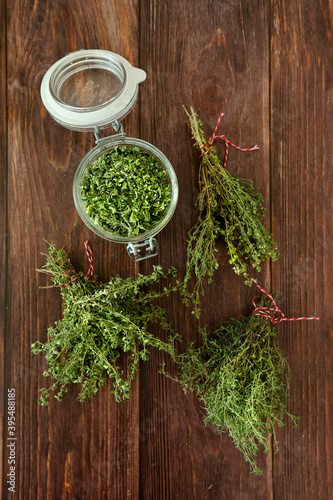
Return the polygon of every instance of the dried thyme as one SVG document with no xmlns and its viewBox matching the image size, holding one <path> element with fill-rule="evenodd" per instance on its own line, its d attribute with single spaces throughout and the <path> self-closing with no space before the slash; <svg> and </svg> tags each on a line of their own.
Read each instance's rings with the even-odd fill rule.
<svg viewBox="0 0 333 500">
<path fill-rule="evenodd" d="M 126 237 L 136 236 L 149 230 L 162 220 L 169 208 L 171 197 L 171 184 L 167 173 L 156 159 L 150 154 L 137 147 L 118 146 L 95 160 L 88 168 L 81 183 L 81 197 L 87 214 L 94 224 L 102 229 L 115 235 Z"/>
<path fill-rule="evenodd" d="M 40 405 L 47 405 L 50 391 L 55 391 L 55 396 L 59 401 L 67 391 L 69 384 L 75 383 L 81 386 L 78 399 L 82 401 L 97 394 L 100 388 L 109 377 L 113 383 L 112 393 L 117 401 L 129 397 L 132 382 L 139 367 L 139 360 L 148 360 L 151 346 L 175 356 L 174 341 L 180 338 L 167 321 L 165 310 L 154 303 L 155 299 L 163 295 L 167 295 L 174 289 L 171 284 L 167 285 L 162 293 L 146 290 L 148 284 L 157 283 L 177 274 L 174 267 L 164 273 L 160 266 L 155 266 L 151 275 L 123 279 L 118 276 L 113 277 L 108 283 L 92 282 L 84 278 L 83 274 L 75 272 L 64 250 L 58 250 L 52 243 L 48 250 L 47 261 L 42 271 L 50 275 L 55 286 L 60 286 L 63 300 L 63 319 L 56 322 L 54 327 L 48 329 L 47 340 L 43 343 L 38 341 L 31 345 L 33 354 L 44 353 L 48 368 L 43 375 L 52 379 L 51 387 L 41 389 Z M 155 323 L 168 333 L 168 340 L 164 341 L 148 332 L 148 323 Z M 127 376 L 123 371 L 119 363 L 122 352 L 129 356 L 129 366 Z"/>
<path fill-rule="evenodd" d="M 208 336 L 206 329 L 200 329 L 202 336 L 202 346 L 196 349 L 192 343 L 184 353 L 178 356 L 179 375 L 176 379 L 185 392 L 192 391 L 198 396 L 206 412 L 205 423 L 215 424 L 218 433 L 228 432 L 237 448 L 243 453 L 244 457 L 250 464 L 252 471 L 257 474 L 262 473 L 256 462 L 260 444 L 266 452 L 270 452 L 271 438 L 273 436 L 275 452 L 279 451 L 275 433 L 275 425 L 283 425 L 283 416 L 289 416 L 295 424 L 296 418 L 288 413 L 287 406 L 289 399 L 289 382 L 291 374 L 286 357 L 278 347 L 274 325 L 264 317 L 252 316 L 232 319 L 222 324 L 218 330 Z"/>
<path fill-rule="evenodd" d="M 192 108 L 188 114 L 193 138 L 202 155 L 199 173 L 199 193 L 197 201 L 199 216 L 196 224 L 190 231 L 188 236 L 187 259 L 187 271 L 183 284 L 186 289 L 194 271 L 197 280 L 192 296 L 192 301 L 198 305 L 200 293 L 203 293 L 203 281 L 206 276 L 211 283 L 214 272 L 218 266 L 216 255 L 216 240 L 221 234 L 226 242 L 229 255 L 229 262 L 237 274 L 244 276 L 246 284 L 252 284 L 248 269 L 249 265 L 260 272 L 260 263 L 269 257 L 273 260 L 277 260 L 279 253 L 271 235 L 261 223 L 265 214 L 262 195 L 254 190 L 253 183 L 249 180 L 242 180 L 232 175 L 224 168 L 218 157 L 215 149 L 205 139 L 202 123 Z M 195 311 L 199 316 L 199 307 Z"/>
</svg>

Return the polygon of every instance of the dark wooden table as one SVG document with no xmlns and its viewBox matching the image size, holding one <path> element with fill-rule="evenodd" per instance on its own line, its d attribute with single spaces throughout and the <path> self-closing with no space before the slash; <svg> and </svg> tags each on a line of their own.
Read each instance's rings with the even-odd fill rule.
<svg viewBox="0 0 333 500">
<path fill-rule="evenodd" d="M 332 2 L 323 0 L 254 1 L 119 1 L 93 0 L 89 2 L 13 0 L 1 3 L 0 157 L 1 333 L 2 457 L 2 498 L 45 499 L 243 500 L 262 499 L 326 500 L 332 497 L 332 321 L 332 127 L 333 121 Z M 161 362 L 169 359 L 161 353 L 152 351 L 149 364 L 143 362 L 129 400 L 118 405 L 110 394 L 111 384 L 107 384 L 94 399 L 83 403 L 76 402 L 77 387 L 72 387 L 60 403 L 52 397 L 48 408 L 37 405 L 38 389 L 44 386 L 44 358 L 31 356 L 30 344 L 38 339 L 45 342 L 47 328 L 62 316 L 59 289 L 40 289 L 50 282 L 35 270 L 44 264 L 45 239 L 67 249 L 75 267 L 85 271 L 87 264 L 83 243 L 88 238 L 95 256 L 95 272 L 104 280 L 117 273 L 124 277 L 152 271 L 152 264 L 174 265 L 184 274 L 187 232 L 196 220 L 195 204 L 199 160 L 187 126 L 183 105 L 197 109 L 209 137 L 221 111 L 226 112 L 220 129 L 231 141 L 244 146 L 259 144 L 260 151 L 244 154 L 230 149 L 228 167 L 232 173 L 251 180 L 264 197 L 267 213 L 264 224 L 272 230 L 281 254 L 276 264 L 266 262 L 259 277 L 261 285 L 279 295 L 279 304 L 287 316 L 320 316 L 320 320 L 278 324 L 279 345 L 287 353 L 292 372 L 289 411 L 300 417 L 297 429 L 288 423 L 276 431 L 281 450 L 275 455 L 260 454 L 259 462 L 264 475 L 254 476 L 227 434 L 219 437 L 212 426 L 203 427 L 204 412 L 194 394 L 184 394 L 179 386 L 157 373 Z M 138 104 L 123 122 L 127 135 L 147 140 L 164 152 L 177 172 L 180 189 L 179 205 L 169 225 L 158 235 L 160 256 L 140 264 L 131 264 L 124 246 L 100 239 L 86 228 L 77 214 L 72 197 L 73 176 L 80 160 L 94 145 L 93 133 L 72 132 L 55 123 L 42 104 L 39 91 L 44 72 L 66 53 L 84 48 L 99 48 L 116 52 L 147 72 L 147 80 L 140 86 Z M 223 320 L 251 312 L 255 289 L 246 287 L 230 268 L 223 242 L 219 242 L 219 269 L 205 296 L 200 324 L 212 330 Z M 184 338 L 182 349 L 197 338 L 197 321 L 175 296 L 163 302 Z M 16 389 L 15 496 L 8 492 L 9 457 L 7 411 L 7 392 Z"/>
</svg>

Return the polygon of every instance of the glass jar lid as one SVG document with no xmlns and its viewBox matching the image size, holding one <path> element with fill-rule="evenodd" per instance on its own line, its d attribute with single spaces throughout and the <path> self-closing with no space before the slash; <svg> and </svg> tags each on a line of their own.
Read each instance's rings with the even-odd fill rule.
<svg viewBox="0 0 333 500">
<path fill-rule="evenodd" d="M 113 122 L 122 120 L 132 109 L 136 103 L 138 92 L 138 84 L 146 80 L 146 73 L 142 70 L 134 67 L 125 59 L 117 54 L 108 51 L 96 49 L 92 50 L 81 50 L 68 54 L 51 66 L 44 76 L 41 85 L 41 98 L 47 110 L 58 123 L 67 128 L 80 131 L 92 131 L 97 128 L 101 129 L 110 127 Z"/>
</svg>

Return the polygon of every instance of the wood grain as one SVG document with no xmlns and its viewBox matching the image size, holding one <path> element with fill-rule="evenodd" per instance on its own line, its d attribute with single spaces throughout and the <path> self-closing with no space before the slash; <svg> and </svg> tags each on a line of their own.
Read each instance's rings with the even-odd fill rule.
<svg viewBox="0 0 333 500">
<path fill-rule="evenodd" d="M 332 489 L 332 366 L 332 197 L 332 19 L 332 1 L 236 0 L 183 2 L 148 0 L 74 2 L 62 0 L 14 0 L 0 3 L 0 168 L 0 248 L 1 254 L 0 293 L 0 361 L 1 427 L 3 476 L 1 485 L 2 499 L 11 498 L 6 485 L 8 451 L 6 447 L 7 389 L 13 386 L 17 392 L 16 498 L 32 499 L 253 500 L 330 500 Z M 150 272 L 155 264 L 178 266 L 180 278 L 185 274 L 186 236 L 195 221 L 199 156 L 192 143 L 183 106 L 196 108 L 210 137 L 220 112 L 225 113 L 220 130 L 233 142 L 243 147 L 260 145 L 256 153 L 229 152 L 228 169 L 241 177 L 250 178 L 264 197 L 267 213 L 264 224 L 271 228 L 280 250 L 280 259 L 272 265 L 266 262 L 257 278 L 264 287 L 279 295 L 278 303 L 287 316 L 320 315 L 319 322 L 297 322 L 277 325 L 280 345 L 287 352 L 293 375 L 290 391 L 290 412 L 300 417 L 297 430 L 288 424 L 277 430 L 280 451 L 275 455 L 259 455 L 263 475 L 255 478 L 227 434 L 218 437 L 213 426 L 203 427 L 204 412 L 194 394 L 184 394 L 178 385 L 157 372 L 162 361 L 173 374 L 177 373 L 165 353 L 152 351 L 149 363 L 142 363 L 128 402 L 114 403 L 109 382 L 92 401 L 76 402 L 78 388 L 72 386 L 61 403 L 52 398 L 48 409 L 37 405 L 38 390 L 45 385 L 43 358 L 31 356 L 30 343 L 46 339 L 47 328 L 62 316 L 59 289 L 40 289 L 48 283 L 45 276 L 34 271 L 44 265 L 45 239 L 67 249 L 75 269 L 88 268 L 83 243 L 88 238 L 95 256 L 95 271 L 103 281 L 116 273 L 124 277 Z M 128 135 L 150 141 L 168 157 L 177 174 L 181 195 L 174 217 L 158 236 L 160 255 L 137 266 L 131 263 L 123 246 L 102 240 L 89 231 L 79 219 L 72 198 L 72 183 L 76 167 L 94 143 L 93 135 L 69 131 L 55 123 L 43 106 L 38 92 L 42 78 L 49 66 L 69 52 L 84 48 L 99 48 L 116 52 L 147 72 L 147 81 L 140 85 L 138 103 L 123 124 Z M 251 298 L 258 292 L 245 286 L 229 265 L 223 240 L 219 244 L 219 268 L 204 297 L 200 324 L 213 331 L 222 320 L 252 312 Z M 195 318 L 176 295 L 160 301 L 183 336 L 182 352 L 190 342 L 200 342 Z M 223 143 L 216 146 L 223 157 Z M 165 335 L 153 327 L 154 334 Z"/>
<path fill-rule="evenodd" d="M 0 400 L 1 404 L 0 419 L 0 449 L 4 451 L 7 434 L 7 422 L 5 418 L 7 405 L 6 363 L 5 352 L 5 343 L 6 315 L 5 302 L 7 275 L 6 261 L 7 263 L 6 244 L 7 222 L 7 116 L 7 64 L 6 41 L 6 7 L 4 3 L 1 3 L 0 8 L 0 94 L 0 164 L 1 171 L 0 180 L 0 262 L 1 269 L 0 278 L 0 382 Z M 0 491 L 2 491 L 6 482 L 5 474 L 2 474 L 0 480 Z M 5 472 L 4 454 L 2 451 L 0 459 L 1 470 Z"/>
<path fill-rule="evenodd" d="M 281 298 L 281 307 L 288 316 L 311 316 L 315 314 L 321 318 L 318 322 L 303 322 L 279 326 L 280 343 L 288 354 L 293 376 L 290 394 L 290 411 L 300 417 L 297 431 L 287 426 L 278 432 L 282 452 L 275 456 L 274 467 L 275 498 L 279 499 L 296 498 L 330 498 L 332 479 L 332 435 L 330 421 L 332 413 L 332 401 L 330 385 L 331 375 L 332 341 L 330 334 L 332 323 L 332 309 L 329 305 L 329 299 L 332 295 L 332 267 L 328 264 L 332 256 L 332 191 L 331 162 L 333 150 L 331 133 L 332 123 L 332 43 L 328 5 L 323 2 L 318 9 L 314 2 L 273 2 L 271 22 L 271 155 L 272 183 L 275 193 L 272 199 L 273 215 L 273 230 L 277 237 L 281 252 L 281 259 L 273 267 L 273 288 Z"/>
</svg>

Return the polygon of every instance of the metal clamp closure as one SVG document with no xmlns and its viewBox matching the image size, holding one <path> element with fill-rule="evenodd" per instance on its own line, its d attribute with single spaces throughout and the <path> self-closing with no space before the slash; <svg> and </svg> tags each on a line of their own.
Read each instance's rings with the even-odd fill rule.
<svg viewBox="0 0 333 500">
<path fill-rule="evenodd" d="M 158 255 L 159 251 L 158 244 L 156 238 L 152 237 L 143 242 L 134 244 L 135 243 L 129 243 L 127 246 L 127 252 L 132 262 L 137 262 Z M 141 250 L 145 247 L 146 254 L 141 256 Z"/>
<path fill-rule="evenodd" d="M 122 124 L 117 120 L 116 120 L 112 122 L 112 126 L 116 133 L 126 136 L 126 133 L 124 132 L 124 128 Z M 95 126 L 94 130 L 95 142 L 97 145 L 101 139 L 102 140 L 100 137 L 100 134 L 101 130 L 99 126 Z"/>
</svg>

